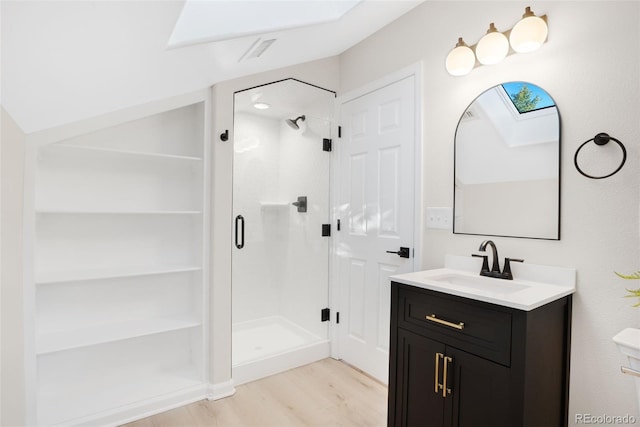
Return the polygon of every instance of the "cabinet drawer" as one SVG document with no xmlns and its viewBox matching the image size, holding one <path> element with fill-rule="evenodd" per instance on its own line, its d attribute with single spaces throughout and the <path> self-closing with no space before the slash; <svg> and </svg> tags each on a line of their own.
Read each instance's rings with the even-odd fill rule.
<svg viewBox="0 0 640 427">
<path fill-rule="evenodd" d="M 510 367 L 511 353 L 511 337 L 512 319 L 510 313 L 493 309 L 490 304 L 475 301 L 431 291 L 401 286 L 399 290 L 399 307 L 398 326 L 413 330 L 427 336 L 438 340 L 444 343 Z"/>
</svg>

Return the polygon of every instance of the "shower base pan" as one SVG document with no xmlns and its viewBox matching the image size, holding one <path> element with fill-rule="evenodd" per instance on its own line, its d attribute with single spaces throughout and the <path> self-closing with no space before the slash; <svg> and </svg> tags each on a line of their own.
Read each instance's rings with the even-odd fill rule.
<svg viewBox="0 0 640 427">
<path fill-rule="evenodd" d="M 239 323 L 233 325 L 232 340 L 232 377 L 235 385 L 239 385 L 329 357 L 330 351 L 329 340 L 311 333 L 283 317 L 275 316 Z"/>
</svg>

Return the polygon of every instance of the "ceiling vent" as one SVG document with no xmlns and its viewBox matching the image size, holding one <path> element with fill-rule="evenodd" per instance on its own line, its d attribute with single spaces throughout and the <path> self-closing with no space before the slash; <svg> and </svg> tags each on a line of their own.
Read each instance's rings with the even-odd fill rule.
<svg viewBox="0 0 640 427">
<path fill-rule="evenodd" d="M 259 58 L 277 39 L 273 39 L 263 40 L 259 37 L 240 58 L 237 62 L 241 62 L 245 60 Z"/>
<path fill-rule="evenodd" d="M 471 109 L 467 109 L 463 114 L 461 120 L 459 121 L 466 121 L 476 119 L 477 117 L 476 113 L 472 110 Z"/>
</svg>

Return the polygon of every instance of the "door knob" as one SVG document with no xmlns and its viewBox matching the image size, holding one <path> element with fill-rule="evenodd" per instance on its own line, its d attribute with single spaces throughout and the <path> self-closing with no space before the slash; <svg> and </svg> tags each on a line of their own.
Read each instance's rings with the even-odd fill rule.
<svg viewBox="0 0 640 427">
<path fill-rule="evenodd" d="M 400 247 L 400 250 L 398 251 L 386 251 L 386 253 L 397 254 L 399 257 L 404 258 L 410 258 L 410 248 L 406 247 Z"/>
</svg>

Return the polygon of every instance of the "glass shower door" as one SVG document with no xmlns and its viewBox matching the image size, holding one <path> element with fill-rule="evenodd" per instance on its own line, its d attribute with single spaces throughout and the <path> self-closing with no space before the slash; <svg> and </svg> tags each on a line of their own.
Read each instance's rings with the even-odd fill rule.
<svg viewBox="0 0 640 427">
<path fill-rule="evenodd" d="M 323 150 L 323 139 L 330 137 L 330 121 L 317 112 L 324 106 L 332 106 L 333 93 L 292 80 L 281 82 L 237 93 L 234 120 L 234 240 L 232 263 L 233 328 L 232 335 L 232 359 L 235 383 L 239 383 L 274 373 L 269 370 L 277 357 L 277 366 L 288 368 L 287 357 L 293 361 L 301 358 L 295 352 L 318 355 L 328 353 L 328 322 L 321 321 L 321 309 L 328 307 L 328 271 L 329 237 L 322 236 L 322 224 L 329 223 L 329 186 L 330 154 Z M 263 100 L 278 98 L 283 105 L 273 105 L 267 110 L 257 110 L 253 105 L 257 95 Z M 297 110 L 282 100 L 284 93 L 290 93 L 290 98 L 306 105 L 306 111 Z"/>
</svg>

